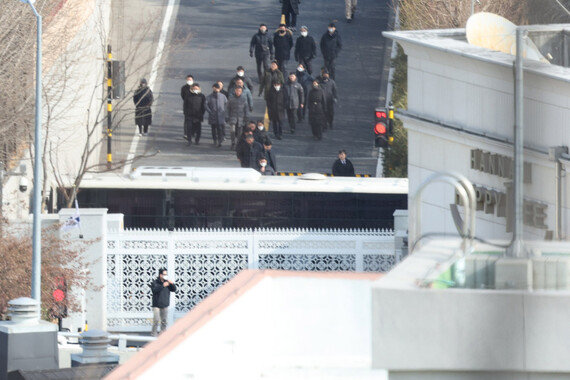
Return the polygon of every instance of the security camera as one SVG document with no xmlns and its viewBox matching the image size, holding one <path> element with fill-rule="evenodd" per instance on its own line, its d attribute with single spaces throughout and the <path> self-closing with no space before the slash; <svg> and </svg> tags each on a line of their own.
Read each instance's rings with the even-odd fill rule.
<svg viewBox="0 0 570 380">
<path fill-rule="evenodd" d="M 22 192 L 26 192 L 28 187 L 28 179 L 25 177 L 21 177 L 21 178 L 19 182 L 19 190 Z"/>
</svg>

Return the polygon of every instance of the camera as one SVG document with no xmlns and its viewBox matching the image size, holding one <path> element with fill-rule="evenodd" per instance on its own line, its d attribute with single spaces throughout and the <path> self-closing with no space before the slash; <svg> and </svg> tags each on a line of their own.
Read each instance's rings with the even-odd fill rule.
<svg viewBox="0 0 570 380">
<path fill-rule="evenodd" d="M 26 192 L 28 187 L 28 179 L 25 177 L 21 177 L 20 181 L 19 182 L 19 188 L 20 192 Z"/>
</svg>

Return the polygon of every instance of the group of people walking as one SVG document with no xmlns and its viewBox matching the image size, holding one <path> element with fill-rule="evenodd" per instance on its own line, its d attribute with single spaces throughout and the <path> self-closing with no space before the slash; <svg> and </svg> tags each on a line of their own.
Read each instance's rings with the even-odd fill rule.
<svg viewBox="0 0 570 380">
<path fill-rule="evenodd" d="M 263 97 L 274 138 L 281 141 L 286 125 L 292 135 L 297 131 L 298 124 L 308 120 L 314 139 L 321 140 L 324 132 L 333 128 L 335 108 L 338 98 L 335 61 L 342 49 L 342 39 L 334 23 L 330 23 L 320 39 L 319 45 L 324 64 L 319 72 L 314 72 L 313 62 L 317 55 L 317 43 L 310 34 L 308 26 L 302 26 L 296 39 L 293 38 L 300 9 L 300 0 L 280 0 L 285 20 L 274 33 L 269 33 L 267 24 L 262 23 L 250 40 L 249 55 L 255 58 L 257 69 L 258 97 Z M 245 138 L 246 127 L 252 118 L 255 88 L 252 79 L 246 75 L 244 67 L 240 65 L 230 80 L 226 92 L 223 81 L 214 82 L 210 95 L 203 94 L 201 86 L 191 74 L 187 75 L 186 82 L 181 88 L 180 94 L 183 102 L 184 121 L 183 136 L 188 145 L 200 144 L 203 123 L 207 112 L 207 121 L 210 126 L 214 145 L 220 148 L 229 136 L 231 150 L 236 148 Z M 152 92 L 144 79 L 133 99 L 137 107 L 136 120 L 141 136 L 146 135 L 152 119 L 150 110 L 153 100 Z M 352 21 L 357 0 L 345 0 L 347 12 L 347 22 Z M 292 54 L 295 61 L 294 69 L 287 71 Z M 245 162 L 238 154 L 241 165 Z M 254 159 L 257 166 L 260 160 Z M 253 122 L 255 131 L 257 123 Z M 258 141 L 261 146 L 264 141 Z M 273 170 L 277 168 L 269 165 Z"/>
</svg>

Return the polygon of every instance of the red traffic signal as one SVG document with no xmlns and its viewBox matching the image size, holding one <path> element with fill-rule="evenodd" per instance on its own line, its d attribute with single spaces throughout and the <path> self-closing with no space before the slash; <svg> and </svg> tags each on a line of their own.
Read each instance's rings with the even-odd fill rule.
<svg viewBox="0 0 570 380">
<path fill-rule="evenodd" d="M 384 111 L 377 110 L 375 111 L 376 115 L 376 118 L 387 118 L 387 113 Z"/>
<path fill-rule="evenodd" d="M 56 302 L 61 302 L 65 300 L 65 292 L 61 289 L 57 289 L 53 291 L 52 295 L 53 297 Z"/>
<path fill-rule="evenodd" d="M 379 122 L 375 125 L 374 131 L 376 135 L 382 135 L 386 134 L 387 130 L 386 124 Z"/>
</svg>

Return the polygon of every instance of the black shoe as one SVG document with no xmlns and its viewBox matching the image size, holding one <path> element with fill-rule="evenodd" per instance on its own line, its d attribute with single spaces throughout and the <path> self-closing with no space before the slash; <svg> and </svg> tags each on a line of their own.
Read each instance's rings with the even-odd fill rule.
<svg viewBox="0 0 570 380">
<path fill-rule="evenodd" d="M 217 146 L 218 148 L 222 147 L 222 142 L 220 141 Z"/>
<path fill-rule="evenodd" d="M 295 130 L 293 128 L 291 131 L 291 134 L 295 134 Z"/>
<path fill-rule="evenodd" d="M 276 137 L 278 140 L 282 140 L 282 136 L 280 135 Z"/>
<path fill-rule="evenodd" d="M 352 18 L 347 18 L 346 21 L 347 23 L 351 23 L 352 22 Z"/>
<path fill-rule="evenodd" d="M 196 140 L 195 143 L 197 145 L 199 145 L 199 140 Z"/>
</svg>

